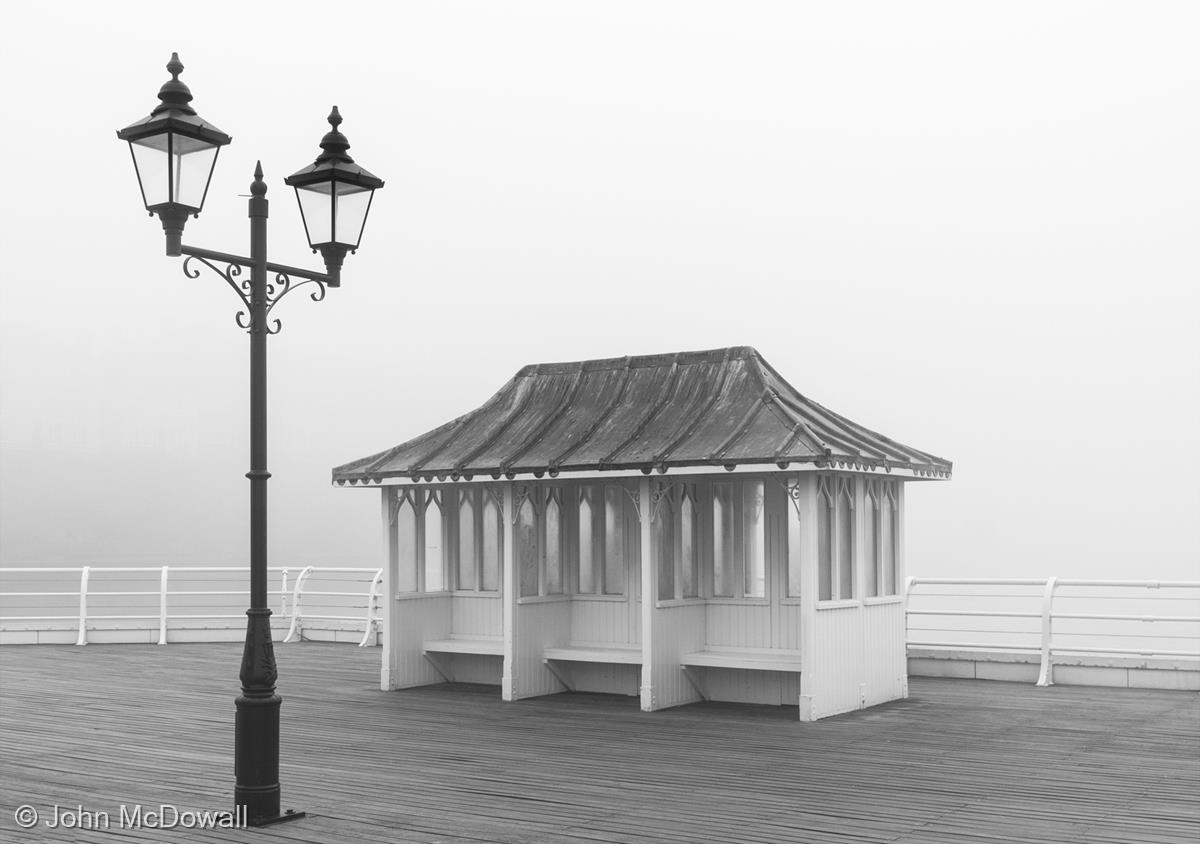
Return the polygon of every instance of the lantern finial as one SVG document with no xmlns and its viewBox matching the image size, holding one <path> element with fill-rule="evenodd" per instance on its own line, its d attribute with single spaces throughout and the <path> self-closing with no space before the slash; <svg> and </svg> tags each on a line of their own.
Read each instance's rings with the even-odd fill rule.
<svg viewBox="0 0 1200 844">
<path fill-rule="evenodd" d="M 184 68 L 177 52 L 173 52 L 171 59 L 165 67 L 172 75 L 172 79 L 164 83 L 160 89 L 158 96 L 161 102 L 151 113 L 155 115 L 174 109 L 188 115 L 196 115 L 195 111 L 189 104 L 193 97 L 188 86 L 178 79 Z"/>
<path fill-rule="evenodd" d="M 347 138 L 342 134 L 338 128 L 343 121 L 337 106 L 334 105 L 327 119 L 332 129 L 321 139 L 320 146 L 322 152 L 314 162 L 318 164 L 325 162 L 336 161 L 348 163 L 353 163 L 353 159 L 346 152 L 350 146 Z"/>
</svg>

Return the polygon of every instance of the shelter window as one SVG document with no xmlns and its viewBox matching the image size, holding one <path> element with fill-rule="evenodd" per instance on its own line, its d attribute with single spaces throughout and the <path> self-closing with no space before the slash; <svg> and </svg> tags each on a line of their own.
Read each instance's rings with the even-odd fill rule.
<svg viewBox="0 0 1200 844">
<path fill-rule="evenodd" d="M 458 515 L 457 574 L 457 588 L 461 590 L 478 590 L 478 582 L 476 545 L 475 490 L 466 489 L 461 491 Z"/>
<path fill-rule="evenodd" d="M 855 480 L 851 477 L 838 477 L 837 511 L 837 537 L 838 599 L 854 599 L 854 536 L 855 532 L 854 513 Z"/>
<path fill-rule="evenodd" d="M 577 591 L 582 594 L 593 594 L 597 593 L 597 573 L 594 568 L 593 527 L 592 488 L 586 486 L 579 489 L 578 518 L 578 554 Z"/>
<path fill-rule="evenodd" d="M 880 594 L 882 567 L 881 544 L 881 509 L 880 505 L 881 481 L 876 478 L 865 481 L 863 514 L 864 520 L 863 570 L 864 580 L 864 596 L 875 597 Z"/>
<path fill-rule="evenodd" d="M 686 483 L 683 488 L 679 510 L 680 562 L 682 597 L 693 598 L 699 595 L 697 547 L 697 521 L 695 515 L 695 485 Z"/>
<path fill-rule="evenodd" d="M 442 497 L 441 491 L 431 490 L 427 492 L 424 516 L 424 592 L 441 591 L 444 587 L 443 528 Z"/>
<path fill-rule="evenodd" d="M 559 489 L 553 487 L 547 493 L 544 511 L 544 567 L 543 594 L 563 594 L 562 579 L 561 530 L 561 510 L 559 500 L 561 493 Z"/>
<path fill-rule="evenodd" d="M 664 484 L 657 492 L 656 500 L 652 506 L 652 518 L 654 525 L 658 565 L 658 585 L 657 596 L 659 600 L 673 600 L 676 595 L 674 525 L 675 509 L 672 505 L 672 488 Z"/>
<path fill-rule="evenodd" d="M 802 593 L 803 575 L 799 550 L 801 546 L 800 517 L 798 499 L 799 492 L 795 481 L 786 487 L 788 500 L 785 505 L 786 517 L 787 541 L 785 548 L 785 553 L 787 560 L 788 586 L 787 596 L 792 597 L 799 597 Z"/>
<path fill-rule="evenodd" d="M 481 528 L 482 540 L 481 545 L 482 557 L 481 590 L 486 591 L 497 591 L 499 587 L 502 549 L 502 522 L 500 506 L 490 488 L 484 492 L 484 502 L 482 510 Z"/>
<path fill-rule="evenodd" d="M 519 594 L 522 598 L 539 595 L 538 537 L 537 514 L 534 502 L 530 497 L 524 495 L 519 506 L 516 523 L 516 555 L 518 564 Z"/>
<path fill-rule="evenodd" d="M 817 515 L 818 519 L 818 600 L 841 600 L 854 598 L 854 506 L 855 484 L 853 477 L 822 475 L 818 477 Z"/>
<path fill-rule="evenodd" d="M 406 491 L 399 499 L 395 516 L 395 527 L 397 540 L 398 574 L 396 588 L 398 592 L 418 592 L 418 564 L 416 518 L 415 506 L 410 494 Z"/>
<path fill-rule="evenodd" d="M 743 521 L 745 542 L 743 576 L 744 574 L 743 593 L 746 597 L 765 597 L 766 559 L 766 529 L 764 487 L 763 481 L 747 481 L 742 484 L 743 494 Z"/>
<path fill-rule="evenodd" d="M 899 493 L 899 481 L 889 481 L 884 484 L 880 507 L 881 537 L 881 595 L 897 595 L 898 565 L 900 542 Z"/>
<path fill-rule="evenodd" d="M 734 569 L 733 551 L 734 547 L 734 506 L 733 483 L 714 483 L 712 508 L 713 516 L 713 580 L 712 593 L 714 597 L 733 597 Z"/>
<path fill-rule="evenodd" d="M 603 594 L 623 595 L 626 563 L 625 534 L 625 502 L 626 492 L 621 486 L 609 485 L 604 487 L 605 503 Z"/>
</svg>

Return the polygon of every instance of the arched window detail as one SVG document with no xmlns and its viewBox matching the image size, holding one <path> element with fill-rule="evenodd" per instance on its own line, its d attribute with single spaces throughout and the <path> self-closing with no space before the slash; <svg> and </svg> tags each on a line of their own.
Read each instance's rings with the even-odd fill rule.
<svg viewBox="0 0 1200 844">
<path fill-rule="evenodd" d="M 496 496 L 490 488 L 484 491 L 481 525 L 482 540 L 481 545 L 482 555 L 481 564 L 481 590 L 486 591 L 498 591 L 502 566 L 502 523 L 501 508 Z"/>
<path fill-rule="evenodd" d="M 733 484 L 721 482 L 713 484 L 713 583 L 712 588 L 714 597 L 733 597 L 735 564 L 734 555 L 734 509 Z"/>
<path fill-rule="evenodd" d="M 437 490 L 429 490 L 426 494 L 424 513 L 424 563 L 423 570 L 424 576 L 423 591 L 431 592 L 444 590 L 444 574 L 442 493 Z"/>
<path fill-rule="evenodd" d="M 519 582 L 519 596 L 524 597 L 539 595 L 539 573 L 537 515 L 534 501 L 526 495 L 520 503 L 515 526 L 516 552 Z"/>
<path fill-rule="evenodd" d="M 695 487 L 691 484 L 685 484 L 679 508 L 680 540 L 680 562 L 682 597 L 693 598 L 699 595 L 697 555 L 697 521 L 695 515 Z"/>
<path fill-rule="evenodd" d="M 864 594 L 867 598 L 879 596 L 882 582 L 881 575 L 880 538 L 880 523 L 881 509 L 880 505 L 881 481 L 877 479 L 870 479 L 865 482 L 863 519 L 864 523 L 863 536 L 864 540 L 863 555 Z"/>
<path fill-rule="evenodd" d="M 746 481 L 742 484 L 743 496 L 744 561 L 743 570 L 743 596 L 759 598 L 765 597 L 766 563 L 766 538 L 765 491 L 763 481 Z"/>
<path fill-rule="evenodd" d="M 838 492 L 836 504 L 837 518 L 837 552 L 838 586 L 837 598 L 842 600 L 854 598 L 854 543 L 855 527 L 854 512 L 855 480 L 851 477 L 839 477 L 837 481 Z"/>
<path fill-rule="evenodd" d="M 818 479 L 817 496 L 818 558 L 818 600 L 832 600 L 834 596 L 833 591 L 835 521 L 836 512 L 834 487 L 836 478 L 830 475 L 819 475 Z"/>
<path fill-rule="evenodd" d="M 562 576 L 560 503 L 559 502 L 560 490 L 551 488 L 547 494 L 544 511 L 544 594 L 559 594 L 563 593 Z"/>
<path fill-rule="evenodd" d="M 577 591 L 581 594 L 594 594 L 598 592 L 597 575 L 593 565 L 593 530 L 592 487 L 582 487 L 579 491 L 578 518 L 578 566 Z"/>
<path fill-rule="evenodd" d="M 398 592 L 418 592 L 418 565 L 419 557 L 417 545 L 416 513 L 411 491 L 406 490 L 400 493 L 395 516 L 395 527 L 397 535 L 398 563 L 398 574 L 396 588 Z"/>
<path fill-rule="evenodd" d="M 604 489 L 605 524 L 604 539 L 604 565 L 603 590 L 604 594 L 624 594 L 626 558 L 624 543 L 625 499 L 626 493 L 622 487 L 615 485 L 606 485 Z"/>
<path fill-rule="evenodd" d="M 881 541 L 882 595 L 897 595 L 898 583 L 898 563 L 900 546 L 899 489 L 899 482 L 890 481 L 885 484 L 880 510 L 881 522 Z"/>
<path fill-rule="evenodd" d="M 476 547 L 476 532 L 475 505 L 476 491 L 471 489 L 460 490 L 460 501 L 458 514 L 457 571 L 457 588 L 461 590 L 477 590 L 479 586 L 477 570 Z"/>
<path fill-rule="evenodd" d="M 663 483 L 655 492 L 651 515 L 658 563 L 657 596 L 658 600 L 672 600 L 676 597 L 675 582 L 674 511 L 671 487 Z"/>
</svg>

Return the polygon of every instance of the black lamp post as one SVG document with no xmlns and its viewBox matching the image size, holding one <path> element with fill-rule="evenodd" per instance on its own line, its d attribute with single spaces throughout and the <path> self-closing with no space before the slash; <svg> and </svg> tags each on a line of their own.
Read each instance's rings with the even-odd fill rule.
<svg viewBox="0 0 1200 844">
<path fill-rule="evenodd" d="M 268 201 L 260 162 L 256 167 L 249 202 L 251 257 L 246 257 L 183 245 L 182 234 L 187 215 L 201 212 L 219 149 L 232 139 L 199 117 L 189 104 L 193 96 L 178 77 L 184 68 L 175 53 L 166 67 L 173 77 L 159 90 L 160 103 L 149 116 L 117 132 L 119 138 L 129 142 L 145 208 L 163 222 L 167 256 L 187 255 L 182 269 L 189 278 L 199 277 L 200 270 L 188 268 L 194 258 L 223 278 L 245 306 L 236 315 L 237 324 L 250 334 L 250 400 L 251 466 L 247 476 L 251 483 L 250 602 L 240 676 L 242 695 L 236 699 L 235 754 L 235 804 L 249 825 L 259 826 L 303 816 L 295 811 L 280 813 L 279 756 L 279 719 L 281 698 L 275 691 L 277 676 L 270 626 L 267 580 L 267 508 L 266 337 L 281 330 L 278 318 L 268 323 L 268 314 L 288 292 L 308 283 L 316 285 L 309 298 L 323 300 L 327 288 L 340 286 L 340 270 L 346 252 L 357 250 L 373 194 L 384 182 L 357 165 L 346 153 L 349 144 L 336 126 L 342 122 L 335 106 L 328 120 L 334 128 L 321 140 L 322 153 L 313 164 L 285 180 L 296 188 L 311 246 L 325 256 L 326 274 L 269 262 L 266 257 Z M 238 280 L 244 268 L 250 270 L 250 280 Z"/>
</svg>

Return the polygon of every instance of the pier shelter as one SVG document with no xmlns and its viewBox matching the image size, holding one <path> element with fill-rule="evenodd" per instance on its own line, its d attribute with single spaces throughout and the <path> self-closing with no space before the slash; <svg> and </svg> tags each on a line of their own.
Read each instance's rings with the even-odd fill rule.
<svg viewBox="0 0 1200 844">
<path fill-rule="evenodd" d="M 907 696 L 903 592 L 905 482 L 950 478 L 951 462 L 890 440 L 809 400 L 787 383 L 752 347 L 716 350 L 526 366 L 483 406 L 401 445 L 333 469 L 336 485 L 380 488 L 383 535 L 385 612 L 381 688 L 390 690 L 449 681 L 499 684 L 505 701 L 572 690 L 636 695 L 646 712 L 705 699 L 798 705 L 801 719 L 812 720 Z"/>
</svg>

